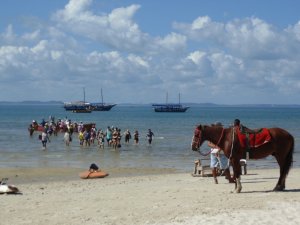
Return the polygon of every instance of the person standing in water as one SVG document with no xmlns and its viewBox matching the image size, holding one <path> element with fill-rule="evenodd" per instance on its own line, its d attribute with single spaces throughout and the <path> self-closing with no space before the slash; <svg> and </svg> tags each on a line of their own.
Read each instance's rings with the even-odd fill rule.
<svg viewBox="0 0 300 225">
<path fill-rule="evenodd" d="M 154 133 L 150 130 L 152 129 L 148 129 L 147 138 L 149 146 L 150 144 L 151 146 L 153 135 L 154 137 Z"/>
<path fill-rule="evenodd" d="M 135 130 L 134 135 L 134 141 L 136 145 L 139 143 L 139 134 L 137 130 Z"/>
<path fill-rule="evenodd" d="M 44 130 L 41 135 L 41 140 L 43 148 L 46 149 L 46 146 L 48 140 L 50 143 L 49 135 L 48 137 L 47 130 Z"/>
<path fill-rule="evenodd" d="M 124 133 L 125 139 L 125 143 L 129 144 L 129 140 L 131 139 L 131 134 L 129 130 L 127 129 Z"/>
</svg>

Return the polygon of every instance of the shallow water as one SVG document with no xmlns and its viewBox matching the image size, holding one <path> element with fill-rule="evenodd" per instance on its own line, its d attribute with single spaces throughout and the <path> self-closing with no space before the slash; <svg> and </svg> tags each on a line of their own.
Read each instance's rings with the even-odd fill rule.
<svg viewBox="0 0 300 225">
<path fill-rule="evenodd" d="M 190 145 L 195 125 L 199 123 L 204 124 L 210 124 L 218 121 L 222 122 L 225 126 L 229 126 L 235 118 L 239 118 L 243 124 L 250 128 L 269 127 L 280 127 L 289 131 L 295 138 L 294 166 L 299 168 L 300 164 L 299 144 L 300 140 L 300 108 L 280 107 L 192 107 L 185 113 L 155 113 L 150 106 L 117 106 L 108 112 L 94 112 L 87 114 L 75 114 L 71 112 L 66 112 L 61 105 L 45 105 L 1 104 L 0 109 L 0 167 L 72 167 L 87 168 L 93 161 L 101 167 L 110 168 L 116 167 L 123 168 L 173 168 L 182 171 L 193 171 L 194 159 L 201 158 L 199 154 L 190 150 Z M 108 126 L 120 127 L 123 133 L 128 128 L 132 134 L 136 128 L 140 134 L 140 145 L 134 145 L 132 139 L 129 145 L 122 143 L 122 147 L 117 150 L 106 148 L 101 150 L 95 145 L 88 147 L 80 147 L 77 139 L 74 135 L 70 148 L 65 146 L 63 140 L 63 133 L 56 137 L 53 136 L 44 151 L 36 133 L 30 138 L 27 129 L 33 118 L 39 122 L 44 118 L 47 119 L 50 115 L 63 119 L 67 117 L 73 121 L 95 122 L 97 127 L 104 129 Z M 249 167 L 262 168 L 273 168 L 278 166 L 273 156 L 262 160 L 248 161 Z M 150 127 L 155 135 L 152 146 L 148 145 L 146 141 L 146 132 Z M 207 147 L 203 145 L 203 151 L 209 151 Z M 205 165 L 210 162 L 204 160 Z"/>
</svg>

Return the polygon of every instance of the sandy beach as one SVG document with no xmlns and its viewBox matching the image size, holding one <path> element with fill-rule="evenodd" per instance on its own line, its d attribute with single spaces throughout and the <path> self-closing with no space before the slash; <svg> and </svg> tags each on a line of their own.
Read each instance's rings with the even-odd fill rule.
<svg viewBox="0 0 300 225">
<path fill-rule="evenodd" d="M 171 170 L 144 170 L 139 172 L 139 169 L 121 169 L 108 171 L 111 175 L 102 179 L 79 180 L 78 173 L 83 169 L 59 168 L 8 169 L 2 168 L 0 171 L 1 177 L 9 177 L 9 184 L 14 184 L 22 191 L 22 195 L 0 195 L 1 203 L 1 209 L 0 213 L 1 225 L 22 224 L 45 224 L 49 225 L 68 224 L 133 224 L 137 225 L 148 224 L 184 224 L 188 225 L 201 224 L 300 224 L 300 185 L 299 180 L 300 168 L 292 168 L 286 181 L 286 192 L 272 192 L 278 178 L 279 169 L 248 170 L 248 175 L 242 175 L 242 181 L 243 189 L 241 194 L 232 193 L 235 185 L 227 183 L 224 177 L 219 177 L 219 184 L 214 184 L 212 177 L 192 177 L 190 173 L 177 173 Z M 122 173 L 131 174 L 125 178 Z"/>
</svg>

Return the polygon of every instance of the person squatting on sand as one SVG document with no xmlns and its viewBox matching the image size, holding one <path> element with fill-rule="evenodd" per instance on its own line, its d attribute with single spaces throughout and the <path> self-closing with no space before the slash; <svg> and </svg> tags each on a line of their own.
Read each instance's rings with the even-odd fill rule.
<svg viewBox="0 0 300 225">
<path fill-rule="evenodd" d="M 212 170 L 212 175 L 214 179 L 215 184 L 218 184 L 217 175 L 218 177 L 218 165 L 221 171 L 223 171 L 224 174 L 226 179 L 228 179 L 229 183 L 234 183 L 234 179 L 231 177 L 229 167 L 229 161 L 227 157 L 224 154 L 223 150 L 221 149 L 216 145 L 211 142 L 208 142 L 208 146 L 211 148 L 210 159 L 211 159 L 210 166 Z M 216 126 L 223 126 L 222 123 L 218 122 L 217 122 L 213 125 Z"/>
</svg>

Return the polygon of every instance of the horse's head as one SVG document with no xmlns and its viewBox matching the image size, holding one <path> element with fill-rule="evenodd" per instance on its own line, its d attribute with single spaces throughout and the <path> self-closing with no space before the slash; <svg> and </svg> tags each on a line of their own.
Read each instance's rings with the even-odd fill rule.
<svg viewBox="0 0 300 225">
<path fill-rule="evenodd" d="M 197 125 L 199 126 L 196 126 L 193 137 L 191 145 L 191 147 L 193 151 L 197 151 L 199 150 L 201 145 L 203 142 L 203 137 L 202 139 L 203 131 L 203 126 L 201 125 Z"/>
</svg>

